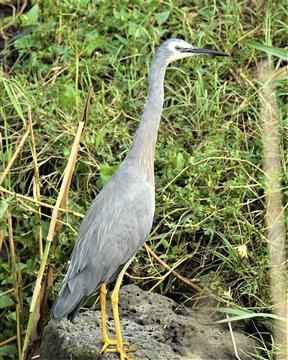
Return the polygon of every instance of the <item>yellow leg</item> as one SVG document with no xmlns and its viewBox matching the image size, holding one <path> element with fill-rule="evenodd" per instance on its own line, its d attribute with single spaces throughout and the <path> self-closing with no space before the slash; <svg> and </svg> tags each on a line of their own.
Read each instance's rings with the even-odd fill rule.
<svg viewBox="0 0 288 360">
<path fill-rule="evenodd" d="M 107 284 L 103 283 L 100 288 L 100 299 L 101 317 L 102 333 L 103 345 L 100 352 L 101 353 L 105 351 L 109 345 L 116 345 L 116 339 L 110 339 L 108 333 L 107 328 L 107 324 L 106 305 L 106 298 L 107 292 L 106 285 Z"/>
<path fill-rule="evenodd" d="M 131 263 L 133 259 L 132 257 L 125 265 L 121 271 L 117 279 L 111 298 L 111 303 L 114 321 L 115 323 L 116 340 L 113 339 L 113 345 L 116 345 L 116 349 L 107 349 L 107 345 L 103 351 L 105 352 L 115 352 L 119 353 L 120 359 L 121 360 L 132 360 L 132 358 L 127 356 L 127 349 L 124 349 L 123 344 L 120 321 L 118 305 L 119 301 L 119 292 L 122 281 L 125 273 L 127 269 Z M 105 330 L 107 336 L 107 330 Z M 103 321 L 102 323 L 102 328 L 103 326 Z"/>
</svg>

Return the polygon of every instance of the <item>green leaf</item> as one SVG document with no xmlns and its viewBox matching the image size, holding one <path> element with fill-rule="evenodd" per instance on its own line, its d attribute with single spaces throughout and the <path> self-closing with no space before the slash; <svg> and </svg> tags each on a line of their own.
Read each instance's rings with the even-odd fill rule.
<svg viewBox="0 0 288 360">
<path fill-rule="evenodd" d="M 4 295 L 0 297 L 0 309 L 4 309 L 6 308 L 14 305 L 14 301 L 12 299 L 9 295 Z"/>
<path fill-rule="evenodd" d="M 273 314 L 265 313 L 254 313 L 252 312 L 239 309 L 225 308 L 222 307 L 218 308 L 208 308 L 208 310 L 218 311 L 219 312 L 234 315 L 226 319 L 224 319 L 214 322 L 217 323 L 224 323 L 236 321 L 249 319 L 257 317 L 264 318 L 276 319 L 278 320 L 285 321 L 285 319 L 277 316 Z"/>
<path fill-rule="evenodd" d="M 67 84 L 66 87 L 65 91 L 60 100 L 62 104 L 63 105 L 69 107 L 75 106 L 76 100 L 76 93 L 74 84 Z"/>
<path fill-rule="evenodd" d="M 21 17 L 21 22 L 24 27 L 25 27 L 37 24 L 38 23 L 39 11 L 39 6 L 40 5 L 36 4 L 27 12 L 23 15 Z"/>
<path fill-rule="evenodd" d="M 155 15 L 156 19 L 158 24 L 161 25 L 169 18 L 170 12 L 169 10 L 165 10 L 167 11 L 160 12 Z"/>
<path fill-rule="evenodd" d="M 264 45 L 260 43 L 253 41 L 250 41 L 246 42 L 247 45 L 258 50 L 262 51 L 274 56 L 281 58 L 285 60 L 288 60 L 288 50 L 287 50 L 280 48 L 269 46 Z"/>
<path fill-rule="evenodd" d="M 12 358 L 14 358 L 13 355 L 14 354 L 16 353 L 17 349 L 15 345 L 8 344 L 8 345 L 1 346 L 0 349 L 0 356 L 3 357 L 5 356 L 5 358 L 8 356 Z"/>
<path fill-rule="evenodd" d="M 16 321 L 16 311 L 14 311 L 7 314 L 9 315 L 6 315 L 7 319 L 12 319 L 10 320 Z"/>
<path fill-rule="evenodd" d="M 104 50 L 108 48 L 109 44 L 107 44 L 107 40 L 102 36 L 95 30 L 86 33 L 84 42 L 83 47 L 80 52 L 81 56 L 85 56 L 90 57 L 95 50 L 98 49 L 104 49 Z"/>
<path fill-rule="evenodd" d="M 279 320 L 285 322 L 285 319 L 277 316 L 273 314 L 263 313 L 252 313 L 250 314 L 248 313 L 244 315 L 231 316 L 230 318 L 221 320 L 214 322 L 219 324 L 222 323 L 226 323 L 236 321 L 245 320 L 254 318 L 258 317 L 263 318 L 267 318 Z"/>
<path fill-rule="evenodd" d="M 240 309 L 230 308 L 220 307 L 214 308 L 216 307 L 210 307 L 212 308 L 208 308 L 208 310 L 215 311 L 227 314 L 241 316 L 251 314 L 251 312 L 249 311 L 244 310 Z"/>
<path fill-rule="evenodd" d="M 63 150 L 63 154 L 65 158 L 68 158 L 71 152 L 71 149 L 67 147 L 64 147 Z"/>
<path fill-rule="evenodd" d="M 75 6 L 79 9 L 83 9 L 82 10 L 86 9 L 89 2 L 89 0 L 75 0 L 72 2 L 74 6 Z"/>
<path fill-rule="evenodd" d="M 176 170 L 180 171 L 181 170 L 183 169 L 185 163 L 183 155 L 180 151 L 177 155 L 176 160 Z"/>
<path fill-rule="evenodd" d="M 30 49 L 34 47 L 35 43 L 33 36 L 30 34 L 25 36 L 18 38 L 20 39 L 15 40 L 14 45 L 17 50 L 22 50 L 22 53 L 25 53 L 25 51 L 29 51 Z"/>
<path fill-rule="evenodd" d="M 138 31 L 139 27 L 139 24 L 129 21 L 128 28 L 128 34 L 132 36 L 135 36 Z"/>
<path fill-rule="evenodd" d="M 162 246 L 163 244 L 164 248 L 168 249 L 170 246 L 168 241 L 164 238 L 162 238 L 160 242 Z"/>
<path fill-rule="evenodd" d="M 0 219 L 3 219 L 5 216 L 7 209 L 8 211 L 9 205 L 9 201 L 5 200 L 0 200 Z"/>
<path fill-rule="evenodd" d="M 99 164 L 100 170 L 100 177 L 102 185 L 103 186 L 108 182 L 118 167 L 118 165 L 110 166 L 106 164 Z"/>
<path fill-rule="evenodd" d="M 95 145 L 96 149 L 98 149 L 103 143 L 105 137 L 108 131 L 106 128 L 101 128 L 103 129 L 100 129 L 96 136 Z"/>
<path fill-rule="evenodd" d="M 179 255 L 181 252 L 181 247 L 180 247 L 177 245 L 176 245 L 172 247 L 171 252 L 173 255 Z"/>
</svg>

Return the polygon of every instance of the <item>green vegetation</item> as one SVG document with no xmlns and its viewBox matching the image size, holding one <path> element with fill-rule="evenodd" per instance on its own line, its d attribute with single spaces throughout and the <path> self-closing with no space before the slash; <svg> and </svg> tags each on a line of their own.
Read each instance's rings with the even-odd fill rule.
<svg viewBox="0 0 288 360">
<path fill-rule="evenodd" d="M 41 230 L 44 246 L 52 211 L 51 207 L 41 206 L 41 217 L 36 199 L 45 204 L 55 204 L 77 127 L 81 118 L 89 88 L 93 87 L 88 122 L 85 129 L 69 194 L 68 207 L 57 246 L 51 248 L 49 263 L 53 267 L 54 284 L 47 280 L 48 307 L 44 311 L 46 318 L 63 278 L 81 219 L 91 201 L 111 176 L 126 154 L 143 109 L 146 95 L 149 64 L 155 49 L 163 39 L 178 36 L 200 47 L 207 47 L 231 53 L 231 59 L 192 59 L 173 64 L 167 71 L 165 90 L 166 100 L 158 140 L 155 165 L 156 179 L 156 213 L 152 235 L 147 243 L 161 259 L 185 277 L 210 290 L 223 304 L 253 312 L 267 313 L 271 311 L 269 272 L 265 226 L 264 173 L 262 169 L 262 152 L 257 71 L 259 64 L 268 57 L 271 64 L 278 68 L 283 66 L 283 50 L 287 36 L 287 8 L 284 0 L 275 2 L 221 1 L 176 1 L 160 2 L 155 0 L 113 1 L 113 5 L 104 0 L 52 1 L 35 1 L 21 16 L 0 18 L 0 27 L 7 38 L 15 37 L 0 53 L 0 176 L 11 160 L 23 136 L 29 129 L 29 111 L 30 107 L 35 143 L 30 133 L 0 188 L 0 283 L 0 343 L 16 335 L 16 328 L 22 332 L 26 329 L 33 289 L 39 268 L 42 245 Z M 192 291 L 158 264 L 150 259 L 145 251 L 140 251 L 129 271 L 132 281 L 142 287 L 180 297 L 182 301 L 192 295 Z M 280 77 L 277 86 L 277 99 L 282 127 L 281 132 L 283 171 L 283 192 L 285 205 L 288 199 L 287 130 L 285 82 Z M 16 339 L 0 347 L 0 358 L 17 359 Z M 16 315 L 15 282 L 19 284 L 19 301 Z M 8 234 L 8 219 L 12 219 L 13 239 Z M 272 358 L 271 351 L 263 344 L 265 356 Z M 264 44 L 267 54 L 258 50 L 260 44 Z M 15 258 L 11 250 L 15 246 Z"/>
</svg>

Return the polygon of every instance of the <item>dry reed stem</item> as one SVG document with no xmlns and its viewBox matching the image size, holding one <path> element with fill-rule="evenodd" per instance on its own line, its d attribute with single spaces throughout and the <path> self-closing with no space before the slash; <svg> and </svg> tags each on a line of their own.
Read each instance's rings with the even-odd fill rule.
<svg viewBox="0 0 288 360">
<path fill-rule="evenodd" d="M 281 193 L 281 166 L 280 143 L 280 126 L 275 94 L 275 73 L 270 71 L 265 63 L 260 70 L 259 78 L 263 85 L 260 98 L 262 105 L 261 113 L 262 129 L 262 135 L 264 159 L 264 166 L 266 182 L 266 213 L 267 235 L 269 251 L 270 265 L 271 293 L 273 309 L 273 313 L 279 318 L 285 319 L 286 323 L 284 329 L 280 320 L 274 322 L 274 329 L 275 343 L 278 350 L 276 356 L 277 360 L 288 359 L 287 346 L 288 333 L 287 292 L 287 279 L 286 270 L 287 256 L 285 253 L 285 231 Z"/>
<path fill-rule="evenodd" d="M 65 67 L 61 69 L 52 75 L 48 80 L 44 80 L 43 86 L 45 86 L 51 83 L 53 85 L 59 75 L 60 75 L 64 72 L 69 68 L 69 66 L 65 66 Z"/>
<path fill-rule="evenodd" d="M 24 0 L 21 7 L 17 13 L 16 10 L 14 6 L 10 4 L 13 10 L 13 16 L 14 18 L 18 18 L 23 12 L 25 9 L 27 5 L 27 0 Z M 0 33 L 4 33 L 3 32 L 8 30 L 10 27 L 14 25 L 14 22 L 12 21 L 8 23 L 1 28 L 0 29 Z M 17 3 L 18 5 L 18 0 Z M 5 5 L 5 2 L 4 3 Z"/>
<path fill-rule="evenodd" d="M 28 106 L 28 129 L 30 134 L 31 152 L 34 165 L 33 191 L 33 195 L 35 200 L 39 200 L 40 198 L 40 177 L 39 168 L 37 160 L 37 156 L 35 139 L 34 135 L 32 119 L 31 108 L 32 107 Z M 38 214 L 39 218 L 38 235 L 39 251 L 40 259 L 41 259 L 43 255 L 43 237 L 41 221 L 41 208 L 39 204 L 38 207 Z"/>
<path fill-rule="evenodd" d="M 6 234 L 5 229 L 0 229 L 0 253 L 1 253 L 4 240 Z"/>
<path fill-rule="evenodd" d="M 28 104 L 28 128 L 30 132 L 30 141 L 31 153 L 33 161 L 34 167 L 33 188 L 33 196 L 35 200 L 40 199 L 40 177 L 39 166 L 37 160 L 37 156 L 36 145 L 34 135 L 32 118 L 31 109 Z M 37 205 L 37 211 L 39 219 L 38 232 L 39 259 L 41 260 L 43 256 L 43 236 L 41 220 L 41 207 Z M 37 319 L 35 323 L 37 323 L 40 316 L 40 306 L 36 306 L 34 319 Z M 31 338 L 34 339 L 37 337 L 37 325 L 32 330 Z"/>
<path fill-rule="evenodd" d="M 13 155 L 8 164 L 4 170 L 3 174 L 0 177 L 0 185 L 2 184 L 10 170 L 19 153 L 23 146 L 30 132 L 27 130 L 26 132 L 19 143 Z"/>
<path fill-rule="evenodd" d="M 2 341 L 1 343 L 0 341 L 0 348 L 5 345 L 9 344 L 15 341 L 16 339 L 17 341 L 17 335 L 15 335 L 11 337 Z M 25 333 L 25 331 L 22 331 L 21 334 L 22 337 Z"/>
<path fill-rule="evenodd" d="M 81 121 L 79 124 L 79 127 L 81 123 L 82 124 L 78 147 L 79 147 L 82 132 L 88 120 L 89 108 L 90 101 L 92 93 L 92 88 L 89 88 L 84 108 Z M 67 185 L 64 190 L 63 195 L 59 204 L 59 208 L 61 208 L 65 209 L 66 207 L 70 185 L 72 177 L 73 172 L 76 164 L 76 159 L 77 153 L 76 153 L 73 165 L 73 170 L 69 172 L 70 177 L 69 177 L 67 181 Z M 73 152 L 73 147 L 72 150 Z M 78 148 L 77 151 L 78 153 Z M 63 181 L 64 183 L 64 178 Z"/>
<path fill-rule="evenodd" d="M 16 304 L 15 309 L 16 307 L 16 318 L 17 344 L 18 356 L 20 360 L 21 358 L 21 330 L 20 326 L 21 322 L 21 317 L 20 300 L 19 296 L 18 277 L 18 273 L 16 263 L 16 257 L 14 243 L 13 231 L 12 218 L 10 212 L 7 217 L 8 221 L 8 230 L 9 238 L 10 252 L 11 268 L 13 277 L 14 287 L 14 295 Z"/>
<path fill-rule="evenodd" d="M 192 288 L 198 292 L 198 293 L 202 293 L 203 291 L 203 289 L 189 280 L 181 275 L 173 269 L 166 263 L 156 255 L 154 251 L 146 244 L 144 244 L 144 247 L 149 254 L 162 266 L 165 268 L 176 277 L 188 286 Z"/>
<path fill-rule="evenodd" d="M 32 202 L 36 205 L 52 209 L 54 209 L 54 205 L 49 204 L 42 201 L 37 200 L 31 197 L 26 196 L 21 194 L 16 193 L 1 186 L 0 187 L 0 192 L 6 193 L 16 198 L 22 199 L 26 201 Z M 83 218 L 84 216 L 83 214 L 70 210 L 68 210 L 64 208 L 58 208 L 59 212 L 62 212 L 71 214 L 77 217 Z"/>
<path fill-rule="evenodd" d="M 231 339 L 234 352 L 235 357 L 237 360 L 241 360 L 241 359 L 238 354 L 237 346 L 236 344 L 234 335 L 233 330 L 231 324 L 231 322 L 228 322 L 229 331 Z M 229 321 L 229 316 L 230 315 L 226 314 L 226 317 Z"/>
<path fill-rule="evenodd" d="M 39 253 L 40 260 L 42 258 L 43 254 L 43 234 L 41 221 L 42 215 L 41 208 L 38 204 L 38 211 L 37 211 L 39 219 L 38 234 Z M 40 189 L 39 176 L 37 179 L 36 176 L 34 176 L 32 182 L 33 180 L 33 196 L 36 201 L 40 198 Z"/>
<path fill-rule="evenodd" d="M 35 312 L 38 302 L 41 291 L 41 285 L 44 273 L 46 266 L 51 244 L 53 240 L 55 229 L 57 224 L 57 220 L 60 206 L 63 200 L 67 194 L 68 188 L 70 184 L 73 172 L 74 171 L 82 133 L 84 127 L 84 123 L 82 120 L 79 124 L 70 155 L 64 173 L 63 179 L 56 203 L 53 210 L 46 243 L 43 255 L 35 284 L 31 303 L 30 307 L 30 311 L 26 334 L 22 351 L 22 357 L 25 358 L 25 354 L 27 349 L 34 323 Z"/>
</svg>

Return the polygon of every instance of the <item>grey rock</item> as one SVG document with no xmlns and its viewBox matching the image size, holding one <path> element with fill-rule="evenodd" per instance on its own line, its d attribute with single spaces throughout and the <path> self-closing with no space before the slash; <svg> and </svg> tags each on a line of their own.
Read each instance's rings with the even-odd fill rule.
<svg viewBox="0 0 288 360">
<path fill-rule="evenodd" d="M 195 310 L 189 310 L 179 307 L 173 300 L 158 294 L 143 291 L 134 285 L 122 286 L 120 297 L 120 312 L 123 337 L 135 351 L 130 353 L 134 360 L 175 360 L 179 359 L 194 360 L 231 360 L 236 359 L 234 353 L 231 337 L 227 329 L 212 324 L 207 315 Z M 119 359 L 118 355 L 112 353 L 99 355 L 102 344 L 101 339 L 101 323 L 100 311 L 87 311 L 78 315 L 73 323 L 67 320 L 55 321 L 50 321 L 45 329 L 41 346 L 41 360 L 115 360 Z M 236 347 L 241 360 L 253 359 L 255 343 L 250 337 L 233 330 Z M 111 314 L 108 313 L 108 326 L 110 337 L 114 337 L 114 327 Z"/>
</svg>

